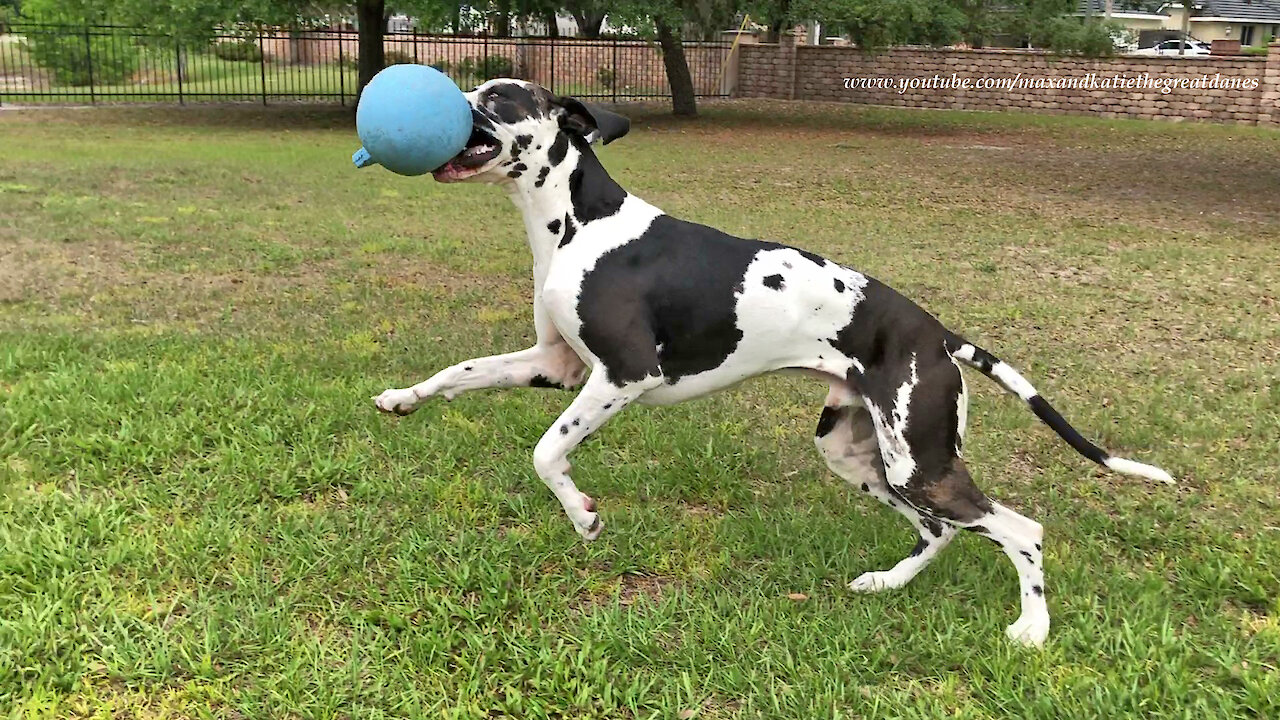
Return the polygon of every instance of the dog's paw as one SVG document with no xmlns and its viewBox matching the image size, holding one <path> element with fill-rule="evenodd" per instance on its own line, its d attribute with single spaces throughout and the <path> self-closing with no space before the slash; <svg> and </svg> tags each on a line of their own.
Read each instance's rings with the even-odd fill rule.
<svg viewBox="0 0 1280 720">
<path fill-rule="evenodd" d="M 873 571 L 865 573 L 849 583 L 849 587 L 853 592 L 870 593 L 901 587 L 904 583 L 900 578 L 894 575 L 893 570 L 887 571 Z"/>
<path fill-rule="evenodd" d="M 589 542 L 593 541 L 599 537 L 603 530 L 604 524 L 597 513 L 592 512 L 587 519 L 587 525 L 579 525 L 575 522 L 575 528 L 585 542 Z"/>
<path fill-rule="evenodd" d="M 1025 613 L 1006 629 L 1006 634 L 1011 641 L 1029 647 L 1042 647 L 1047 637 L 1050 626 L 1050 621 L 1048 615 L 1030 615 Z"/>
<path fill-rule="evenodd" d="M 417 409 L 419 399 L 411 389 L 389 389 L 373 399 L 377 409 L 385 413 L 391 413 L 402 416 L 410 414 Z"/>
</svg>

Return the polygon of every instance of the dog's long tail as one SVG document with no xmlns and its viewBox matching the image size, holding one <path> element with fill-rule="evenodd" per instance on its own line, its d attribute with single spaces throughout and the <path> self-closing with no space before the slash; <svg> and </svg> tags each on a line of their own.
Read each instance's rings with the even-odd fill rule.
<svg viewBox="0 0 1280 720">
<path fill-rule="evenodd" d="M 1114 456 L 1086 439 L 1057 412 L 1019 372 L 987 351 L 953 334 L 949 334 L 947 345 L 953 357 L 976 369 L 1025 401 L 1036 416 L 1053 430 L 1074 449 L 1085 457 L 1116 472 L 1138 476 L 1167 483 L 1174 483 L 1173 479 L 1166 471 L 1154 466 Z"/>
</svg>

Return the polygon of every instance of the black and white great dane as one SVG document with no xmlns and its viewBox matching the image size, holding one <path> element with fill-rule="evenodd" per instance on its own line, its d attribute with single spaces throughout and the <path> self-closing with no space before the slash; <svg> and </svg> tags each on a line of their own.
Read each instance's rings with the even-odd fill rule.
<svg viewBox="0 0 1280 720">
<path fill-rule="evenodd" d="M 1044 593 L 1041 525 L 988 498 L 973 482 L 961 455 L 968 397 L 958 362 L 974 367 L 1026 402 L 1032 411 L 1082 455 L 1115 471 L 1171 483 L 1171 477 L 1159 468 L 1110 455 L 1084 438 L 1012 367 L 953 333 L 919 306 L 875 279 L 810 252 L 776 243 L 736 238 L 709 227 L 671 217 L 617 185 L 589 147 L 595 141 L 611 142 L 629 131 L 628 119 L 521 80 L 489 80 L 466 95 L 473 109 L 474 128 L 466 149 L 433 174 L 440 182 L 480 181 L 503 186 L 522 214 L 533 256 L 535 346 L 518 352 L 463 361 L 411 387 L 387 390 L 374 399 L 379 410 L 405 416 L 429 398 L 494 387 L 583 388 L 536 445 L 532 464 L 584 539 L 596 539 L 603 527 L 594 499 L 579 491 L 569 476 L 568 453 L 632 402 L 670 404 L 701 396 L 765 373 L 796 370 L 828 382 L 829 388 L 814 439 L 830 470 L 909 519 L 921 538 L 909 555 L 889 570 L 867 572 L 850 583 L 852 590 L 868 592 L 900 587 L 916 576 L 962 527 L 995 541 L 1015 565 L 1020 581 L 1021 615 L 1006 631 L 1015 642 L 1042 645 L 1050 624 Z"/>
</svg>

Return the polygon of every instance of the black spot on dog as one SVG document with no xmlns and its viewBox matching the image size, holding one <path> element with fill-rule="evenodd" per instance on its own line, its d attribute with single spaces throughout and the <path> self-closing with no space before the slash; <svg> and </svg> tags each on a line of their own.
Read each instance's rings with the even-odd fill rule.
<svg viewBox="0 0 1280 720">
<path fill-rule="evenodd" d="M 861 483 L 861 490 L 864 492 L 869 492 L 870 490 L 869 486 L 867 483 L 863 483 L 862 485 Z"/>
<path fill-rule="evenodd" d="M 582 223 L 587 223 L 614 215 L 620 210 L 627 193 L 609 176 L 584 139 L 574 136 L 572 141 L 580 153 L 578 164 L 569 175 L 569 187 L 574 216 Z"/>
<path fill-rule="evenodd" d="M 508 177 L 514 179 L 519 177 L 523 174 L 522 171 L 517 170 L 513 170 L 507 173 Z"/>
<path fill-rule="evenodd" d="M 826 265 L 826 259 L 814 253 L 798 248 L 795 250 L 801 255 L 807 259 L 821 267 Z"/>
<path fill-rule="evenodd" d="M 580 420 L 575 418 L 572 422 L 573 427 L 574 426 L 579 426 L 580 424 Z"/>
<path fill-rule="evenodd" d="M 532 88 L 513 83 L 498 83 L 487 89 L 481 100 L 503 123 L 513 124 L 525 119 L 545 116 L 545 100 L 536 92 L 547 93 L 540 88 Z"/>
<path fill-rule="evenodd" d="M 563 435 L 567 435 L 569 431 L 569 429 L 567 425 L 561 425 L 560 429 L 560 433 Z"/>
<path fill-rule="evenodd" d="M 561 383 L 550 380 L 541 374 L 537 374 L 532 377 L 529 382 L 529 386 L 535 388 L 564 389 L 564 387 Z"/>
<path fill-rule="evenodd" d="M 545 182 L 550 171 L 550 167 L 544 165 L 539 171 L 537 180 L 535 182 L 535 187 L 542 187 Z"/>
<path fill-rule="evenodd" d="M 921 516 L 920 519 L 921 524 L 936 538 L 943 535 L 942 523 L 935 518 L 927 516 Z"/>
<path fill-rule="evenodd" d="M 845 289 L 845 285 L 842 280 L 838 278 L 834 278 L 834 287 L 837 292 L 843 293 Z"/>
<path fill-rule="evenodd" d="M 712 228 L 660 214 L 639 237 L 602 255 L 581 285 L 578 307 L 582 317 L 581 337 L 589 350 L 602 360 L 610 380 L 619 385 L 653 376 L 663 376 L 668 382 L 719 367 L 743 338 L 737 323 L 734 287 L 745 275 L 747 268 L 761 250 L 780 248 L 776 244 L 739 239 Z M 660 359 L 655 346 L 660 344 L 664 347 Z"/>
<path fill-rule="evenodd" d="M 920 538 L 909 554 L 910 557 L 915 557 L 920 555 L 932 543 L 924 538 Z"/>
<path fill-rule="evenodd" d="M 466 366 L 464 366 L 463 369 L 465 371 L 470 371 L 474 368 L 472 366 L 468 365 Z"/>
<path fill-rule="evenodd" d="M 561 224 L 561 220 L 557 219 L 550 221 L 547 225 L 547 230 L 553 234 L 558 234 L 560 230 Z"/>
<path fill-rule="evenodd" d="M 984 535 L 988 533 L 989 531 L 985 526 L 981 525 L 973 525 L 966 528 L 969 530 L 976 533 Z"/>
<path fill-rule="evenodd" d="M 1030 561 L 1031 559 L 1032 561 L 1032 554 L 1027 551 L 1023 550 L 1019 552 L 1021 553 L 1020 554 Z"/>
<path fill-rule="evenodd" d="M 563 247 L 569 244 L 576 234 L 576 229 L 569 215 L 567 213 L 564 220 L 564 234 L 558 246 L 559 247 Z"/>
<path fill-rule="evenodd" d="M 1043 588 L 1039 585 L 1033 585 L 1031 589 L 1034 594 L 1038 596 L 1043 596 Z"/>
<path fill-rule="evenodd" d="M 782 275 L 778 274 L 774 274 L 763 278 L 763 284 L 768 288 L 779 291 L 783 289 L 785 283 Z"/>
<path fill-rule="evenodd" d="M 821 414 L 817 427 L 815 431 L 815 436 L 819 438 L 824 437 L 832 431 L 840 418 L 840 409 L 831 407 L 824 407 Z"/>
<path fill-rule="evenodd" d="M 527 149 L 533 139 L 532 135 L 526 135 L 522 134 L 517 136 L 515 139 L 515 144 L 521 149 Z"/>
<path fill-rule="evenodd" d="M 1040 542 L 1035 544 L 1035 548 L 1037 551 L 1041 551 L 1042 549 Z"/>
<path fill-rule="evenodd" d="M 516 164 L 513 169 L 516 171 L 523 172 L 529 169 L 525 163 L 521 162 Z"/>
<path fill-rule="evenodd" d="M 785 269 L 793 269 L 793 265 L 789 262 L 784 261 L 782 264 Z"/>
<path fill-rule="evenodd" d="M 611 408 L 613 405 L 613 403 L 605 403 L 607 404 L 603 405 L 603 409 L 607 410 Z"/>
<path fill-rule="evenodd" d="M 566 158 L 569 141 L 568 135 L 562 132 L 557 135 L 548 152 L 548 159 L 552 167 L 559 165 Z"/>
</svg>

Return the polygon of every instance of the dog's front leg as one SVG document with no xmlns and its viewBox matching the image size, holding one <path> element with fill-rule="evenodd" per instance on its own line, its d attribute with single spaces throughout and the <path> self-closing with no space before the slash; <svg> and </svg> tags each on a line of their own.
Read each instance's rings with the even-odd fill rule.
<svg viewBox="0 0 1280 720">
<path fill-rule="evenodd" d="M 450 399 L 463 392 L 476 389 L 500 387 L 541 387 L 564 388 L 573 387 L 581 383 L 586 373 L 586 366 L 568 344 L 557 337 L 554 342 L 536 345 L 523 351 L 468 360 L 440 371 L 428 379 L 411 387 L 387 390 L 374 399 L 378 409 L 384 412 L 406 415 L 414 411 L 425 400 L 438 395 Z"/>
<path fill-rule="evenodd" d="M 579 395 L 568 408 L 547 431 L 536 446 L 533 459 L 535 470 L 544 483 L 554 492 L 577 531 L 587 541 L 593 540 L 602 532 L 603 524 L 597 515 L 595 501 L 578 490 L 569 475 L 568 454 L 601 425 L 648 390 L 662 383 L 661 376 L 648 376 L 638 381 L 619 385 L 609 380 L 605 368 L 595 367 Z"/>
</svg>

